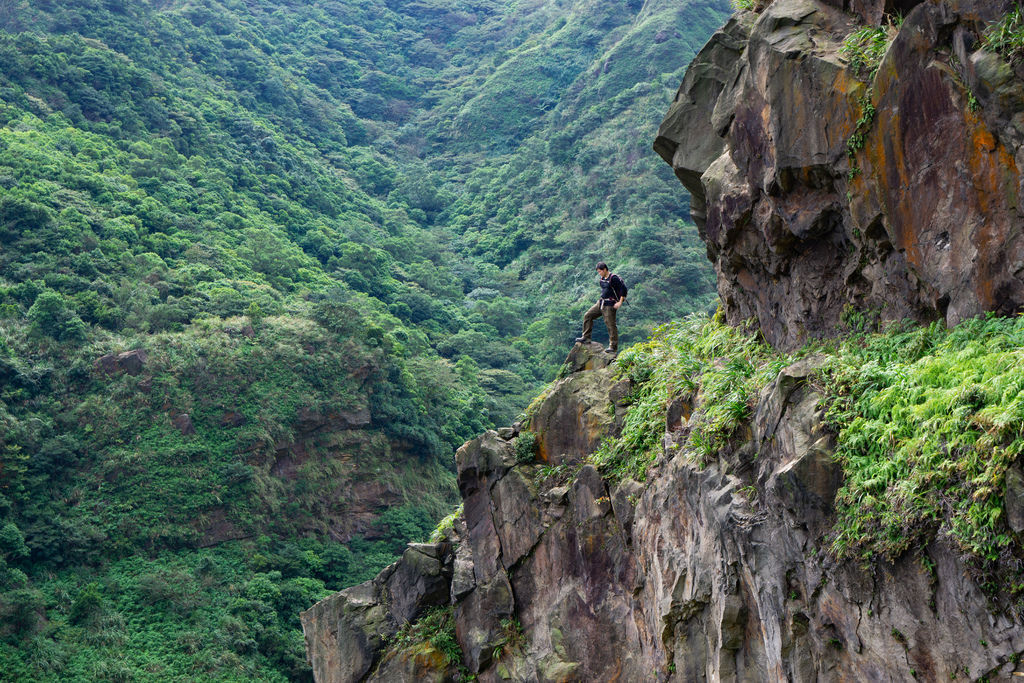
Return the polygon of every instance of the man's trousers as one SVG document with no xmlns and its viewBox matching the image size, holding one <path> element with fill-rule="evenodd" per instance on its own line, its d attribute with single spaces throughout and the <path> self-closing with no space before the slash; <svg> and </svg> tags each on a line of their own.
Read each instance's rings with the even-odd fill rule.
<svg viewBox="0 0 1024 683">
<path fill-rule="evenodd" d="M 618 333 L 616 323 L 616 316 L 617 310 L 612 303 L 603 305 L 599 301 L 585 313 L 583 324 L 582 337 L 588 340 L 591 338 L 594 320 L 599 317 L 603 317 L 609 334 L 609 345 L 613 350 L 617 350 L 618 342 Z"/>
</svg>

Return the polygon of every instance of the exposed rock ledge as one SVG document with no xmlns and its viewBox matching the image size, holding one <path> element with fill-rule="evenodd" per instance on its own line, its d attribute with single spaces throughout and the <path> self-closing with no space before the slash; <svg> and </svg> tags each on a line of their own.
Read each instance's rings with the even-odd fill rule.
<svg viewBox="0 0 1024 683">
<path fill-rule="evenodd" d="M 951 325 L 989 310 L 1009 315 L 1024 309 L 1024 83 L 1022 73 L 979 45 L 986 24 L 1012 6 L 1009 0 L 829 0 L 776 0 L 761 14 L 740 12 L 712 37 L 691 65 L 653 145 L 691 193 L 693 213 L 717 272 L 720 297 L 730 323 L 754 317 L 771 344 L 791 349 L 810 337 L 832 336 L 843 327 L 844 314 L 860 312 L 887 320 L 944 320 Z M 907 14 L 874 76 L 856 71 L 839 53 L 844 38 L 864 23 L 878 26 L 884 11 Z M 856 132 L 862 139 L 850 158 L 848 143 Z"/>
<path fill-rule="evenodd" d="M 411 546 L 401 561 L 372 581 L 327 598 L 302 615 L 309 655 L 318 681 L 395 680 L 453 680 L 458 672 L 427 646 L 388 651 L 384 640 L 429 605 L 453 604 L 464 666 L 482 681 L 727 680 L 944 680 L 1010 676 L 1024 647 L 1023 624 L 993 609 L 954 552 L 938 543 L 893 565 L 864 568 L 833 563 L 824 543 L 840 474 L 831 458 L 832 439 L 822 428 L 811 358 L 785 369 L 760 395 L 753 418 L 715 462 L 699 468 L 682 447 L 692 406 L 673 406 L 663 452 L 644 484 L 628 481 L 611 488 L 589 464 L 560 480 L 542 463 L 517 464 L 512 429 L 486 433 L 458 451 L 459 482 L 466 509 L 446 543 Z M 545 399 L 531 425 L 547 443 L 574 443 L 571 435 L 599 423 L 611 434 L 619 425 L 614 415 L 624 387 L 613 382 L 611 368 L 582 369 L 607 364 L 607 358 L 578 346 L 568 360 L 575 369 Z M 546 454 L 551 463 L 579 464 L 587 453 L 550 450 Z"/>
</svg>

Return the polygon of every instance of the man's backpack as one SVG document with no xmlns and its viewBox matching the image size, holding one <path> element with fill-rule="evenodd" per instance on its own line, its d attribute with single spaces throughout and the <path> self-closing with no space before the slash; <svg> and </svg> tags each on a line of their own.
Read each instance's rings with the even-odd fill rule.
<svg viewBox="0 0 1024 683">
<path fill-rule="evenodd" d="M 613 273 L 608 278 L 617 278 L 620 283 L 621 287 L 621 291 L 616 292 L 618 299 L 620 300 L 626 297 L 628 293 L 628 288 L 623 279 L 619 276 Z M 613 284 L 613 289 L 615 289 L 614 286 Z"/>
</svg>

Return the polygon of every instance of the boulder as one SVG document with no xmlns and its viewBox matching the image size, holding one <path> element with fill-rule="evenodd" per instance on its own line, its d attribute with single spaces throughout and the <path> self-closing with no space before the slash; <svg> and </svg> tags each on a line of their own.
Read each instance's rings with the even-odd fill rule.
<svg viewBox="0 0 1024 683">
<path fill-rule="evenodd" d="M 449 588 L 452 578 L 453 549 L 450 543 L 410 544 L 400 561 L 390 566 L 374 579 L 332 595 L 300 614 L 308 656 L 318 683 L 348 683 L 366 678 L 378 662 L 388 639 L 403 625 L 416 620 L 427 607 L 449 604 L 450 598 Z M 432 670 L 432 661 L 412 663 L 409 670 L 414 672 Z M 392 670 L 404 670 L 398 664 L 391 664 Z"/>
<path fill-rule="evenodd" d="M 537 434 L 538 460 L 553 465 L 578 461 L 594 450 L 604 437 L 618 432 L 624 412 L 624 400 L 630 389 L 628 380 L 612 382 L 615 373 L 614 356 L 598 349 L 599 345 L 578 343 L 569 354 L 563 366 L 564 376 L 551 387 L 547 397 L 530 417 L 526 428 Z"/>
<path fill-rule="evenodd" d="M 95 361 L 94 366 L 97 371 L 107 375 L 124 374 L 135 376 L 142 372 L 149 357 L 144 349 L 134 349 L 116 354 L 106 354 Z"/>
<path fill-rule="evenodd" d="M 171 421 L 172 426 L 185 436 L 194 435 L 196 432 L 195 428 L 190 416 L 185 413 L 172 414 Z"/>
</svg>

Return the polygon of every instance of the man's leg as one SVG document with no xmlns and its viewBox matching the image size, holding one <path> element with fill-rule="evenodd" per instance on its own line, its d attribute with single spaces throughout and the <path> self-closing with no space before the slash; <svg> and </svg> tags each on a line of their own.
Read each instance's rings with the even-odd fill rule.
<svg viewBox="0 0 1024 683">
<path fill-rule="evenodd" d="M 608 331 L 609 339 L 609 348 L 613 351 L 617 351 L 618 343 L 618 334 L 616 322 L 616 317 L 617 309 L 610 305 L 607 305 L 602 310 L 603 317 Z"/>
<path fill-rule="evenodd" d="M 594 320 L 602 315 L 602 310 L 599 303 L 591 307 L 584 315 L 582 335 L 577 341 L 589 342 L 591 339 Z"/>
</svg>

